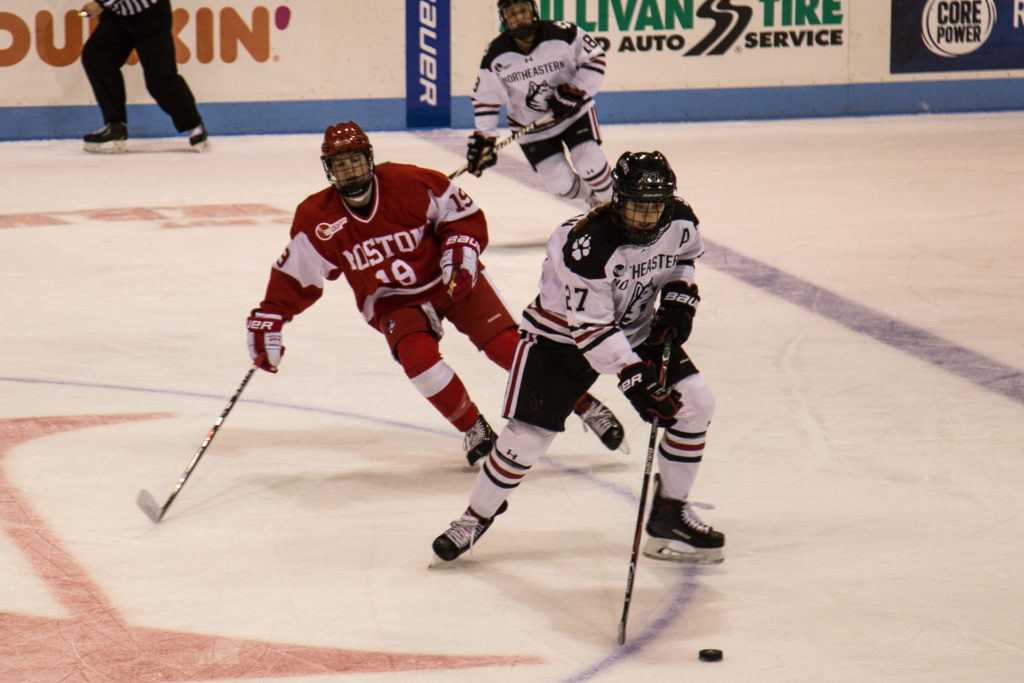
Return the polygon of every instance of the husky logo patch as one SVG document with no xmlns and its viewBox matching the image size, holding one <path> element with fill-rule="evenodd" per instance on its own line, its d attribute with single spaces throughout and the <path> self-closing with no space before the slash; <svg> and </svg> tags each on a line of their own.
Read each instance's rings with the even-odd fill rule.
<svg viewBox="0 0 1024 683">
<path fill-rule="evenodd" d="M 579 261 L 586 257 L 590 252 L 590 235 L 584 235 L 580 237 L 573 243 L 571 253 L 574 260 Z"/>
<path fill-rule="evenodd" d="M 535 111 L 544 112 L 548 110 L 547 100 L 552 95 L 554 91 L 551 85 L 545 80 L 538 84 L 532 81 L 530 82 L 526 99 L 526 103 L 529 108 Z"/>
</svg>

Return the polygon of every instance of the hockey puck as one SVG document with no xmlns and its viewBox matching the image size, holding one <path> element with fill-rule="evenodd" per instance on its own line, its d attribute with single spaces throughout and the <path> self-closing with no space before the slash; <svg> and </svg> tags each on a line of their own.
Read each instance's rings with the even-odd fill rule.
<svg viewBox="0 0 1024 683">
<path fill-rule="evenodd" d="M 699 660 L 707 662 L 717 662 L 722 660 L 723 656 L 723 652 L 718 649 L 703 649 L 699 651 Z"/>
</svg>

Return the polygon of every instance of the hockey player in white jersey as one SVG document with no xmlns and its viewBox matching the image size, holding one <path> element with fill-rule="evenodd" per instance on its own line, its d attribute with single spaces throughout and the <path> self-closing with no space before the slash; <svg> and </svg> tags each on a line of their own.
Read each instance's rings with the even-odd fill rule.
<svg viewBox="0 0 1024 683">
<path fill-rule="evenodd" d="M 505 104 L 509 128 L 516 131 L 544 117 L 534 130 L 517 139 L 522 151 L 548 191 L 558 197 L 580 200 L 593 207 L 606 202 L 611 198 L 610 168 L 600 145 L 601 140 L 593 99 L 603 80 L 605 69 L 605 53 L 600 44 L 582 29 L 569 22 L 540 20 L 535 0 L 498 0 L 498 9 L 504 31 L 487 46 L 473 92 L 475 130 L 468 141 L 467 170 L 477 176 L 497 161 L 495 146 L 501 106 Z"/>
<path fill-rule="evenodd" d="M 549 239 L 537 298 L 524 310 L 519 330 L 523 332 L 510 373 L 502 412 L 508 420 L 476 479 L 465 513 L 432 543 L 436 556 L 450 562 L 470 548 L 508 506 L 507 499 L 547 450 L 573 408 L 574 398 L 587 390 L 600 374 L 617 374 L 620 388 L 645 421 L 659 420 L 665 429 L 658 448 L 654 499 L 646 525 L 647 539 L 643 553 L 652 558 L 712 564 L 723 561 L 724 535 L 700 521 L 688 500 L 704 451 L 706 434 L 715 406 L 714 396 L 682 346 L 689 336 L 699 300 L 694 261 L 704 252 L 697 219 L 689 204 L 674 195 L 677 180 L 666 159 L 658 152 L 623 153 L 612 172 L 614 187 L 612 202 L 562 224 Z M 658 382 L 657 360 L 669 334 L 672 339 L 665 389 Z"/>
</svg>

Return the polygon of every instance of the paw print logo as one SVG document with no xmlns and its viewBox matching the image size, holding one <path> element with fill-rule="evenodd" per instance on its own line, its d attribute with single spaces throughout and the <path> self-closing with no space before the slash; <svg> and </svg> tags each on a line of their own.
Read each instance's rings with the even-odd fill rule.
<svg viewBox="0 0 1024 683">
<path fill-rule="evenodd" d="M 580 237 L 573 243 L 571 252 L 574 259 L 578 261 L 587 256 L 590 252 L 590 243 L 591 239 L 589 235 L 584 235 Z"/>
</svg>

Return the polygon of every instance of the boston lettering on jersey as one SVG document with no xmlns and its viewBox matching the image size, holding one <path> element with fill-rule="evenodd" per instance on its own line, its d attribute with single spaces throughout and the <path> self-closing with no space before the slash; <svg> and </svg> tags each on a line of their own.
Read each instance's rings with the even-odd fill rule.
<svg viewBox="0 0 1024 683">
<path fill-rule="evenodd" d="M 567 63 L 563 60 L 557 60 L 536 66 L 512 72 L 501 76 L 501 80 L 507 84 L 530 80 L 531 78 L 561 71 L 567 68 Z"/>
<path fill-rule="evenodd" d="M 425 225 L 410 231 L 399 231 L 392 234 L 367 239 L 354 246 L 351 251 L 346 250 L 342 252 L 352 269 L 360 271 L 380 264 L 387 258 L 393 258 L 396 251 L 402 253 L 410 253 L 414 252 L 422 240 L 425 232 Z"/>
</svg>

